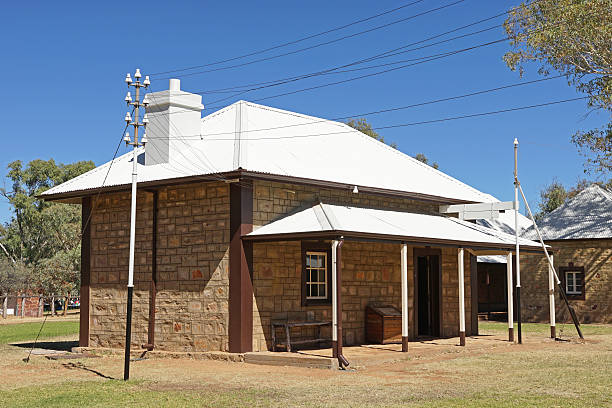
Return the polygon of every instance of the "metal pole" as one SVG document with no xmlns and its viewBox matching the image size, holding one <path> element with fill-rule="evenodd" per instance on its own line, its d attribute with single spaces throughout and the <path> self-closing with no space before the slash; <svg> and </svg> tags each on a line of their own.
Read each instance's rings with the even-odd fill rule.
<svg viewBox="0 0 612 408">
<path fill-rule="evenodd" d="M 515 137 L 514 142 L 514 175 L 515 197 L 515 237 L 516 247 L 515 251 L 516 255 L 516 288 L 517 310 L 518 338 L 518 343 L 522 345 L 521 308 L 521 299 L 520 294 L 521 290 L 520 271 L 520 254 L 519 237 L 518 214 L 519 209 L 518 192 L 518 173 L 517 169 L 518 155 L 518 141 Z"/>
<path fill-rule="evenodd" d="M 137 76 L 135 85 L 135 105 L 134 128 L 133 155 L 131 197 L 130 237 L 129 267 L 128 274 L 127 297 L 127 308 L 126 325 L 125 348 L 124 375 L 124 380 L 129 380 L 130 360 L 131 336 L 132 308 L 133 296 L 134 261 L 135 255 L 136 210 L 137 186 L 137 158 L 138 136 L 139 104 L 139 94 L 140 86 L 139 79 Z"/>
</svg>

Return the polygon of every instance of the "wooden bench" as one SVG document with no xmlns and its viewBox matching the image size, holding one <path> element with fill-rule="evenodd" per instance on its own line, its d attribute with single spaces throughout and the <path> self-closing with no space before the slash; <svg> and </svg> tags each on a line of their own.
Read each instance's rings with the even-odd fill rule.
<svg viewBox="0 0 612 408">
<path fill-rule="evenodd" d="M 271 321 L 272 345 L 272 351 L 276 351 L 277 346 L 284 346 L 288 352 L 292 352 L 292 345 L 311 344 L 323 342 L 327 341 L 331 341 L 331 339 L 321 337 L 321 327 L 326 326 L 331 326 L 331 321 L 295 321 L 291 322 L 287 321 Z M 295 341 L 291 341 L 291 329 L 297 327 L 317 327 L 317 337 L 314 339 L 306 339 Z M 283 329 L 285 333 L 285 343 L 277 343 L 276 332 L 277 327 Z"/>
</svg>

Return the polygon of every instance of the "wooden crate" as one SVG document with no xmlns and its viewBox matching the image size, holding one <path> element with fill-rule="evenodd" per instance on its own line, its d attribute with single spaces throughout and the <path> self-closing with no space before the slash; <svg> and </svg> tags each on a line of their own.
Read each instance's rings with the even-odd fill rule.
<svg viewBox="0 0 612 408">
<path fill-rule="evenodd" d="M 370 343 L 376 344 L 401 343 L 402 339 L 401 327 L 402 321 L 401 312 L 393 306 L 367 306 L 366 311 L 366 340 Z"/>
</svg>

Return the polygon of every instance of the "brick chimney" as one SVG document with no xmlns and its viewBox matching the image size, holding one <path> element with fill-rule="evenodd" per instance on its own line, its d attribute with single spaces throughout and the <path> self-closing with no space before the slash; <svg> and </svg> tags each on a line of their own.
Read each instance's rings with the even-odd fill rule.
<svg viewBox="0 0 612 408">
<path fill-rule="evenodd" d="M 203 108 L 201 95 L 193 94 L 180 90 L 180 79 L 170 79 L 169 90 L 151 93 L 145 96 L 149 102 L 146 108 L 148 122 L 146 132 L 148 141 L 145 147 L 145 165 L 152 165 L 166 163 L 180 159 L 180 153 L 176 153 L 178 149 L 184 150 L 185 141 L 179 138 L 184 137 L 188 140 L 200 134 L 201 128 L 201 112 Z"/>
</svg>

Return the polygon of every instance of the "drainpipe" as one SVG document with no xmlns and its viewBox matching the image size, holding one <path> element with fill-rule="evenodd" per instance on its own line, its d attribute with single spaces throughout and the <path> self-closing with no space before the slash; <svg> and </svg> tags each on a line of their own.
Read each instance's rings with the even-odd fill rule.
<svg viewBox="0 0 612 408">
<path fill-rule="evenodd" d="M 148 336 L 148 340 L 147 344 L 142 344 L 141 348 L 151 351 L 154 349 L 155 339 L 155 320 L 156 296 L 157 274 L 157 247 L 158 201 L 158 190 L 150 191 L 153 195 L 152 212 L 152 272 L 150 285 L 149 304 Z"/>
<path fill-rule="evenodd" d="M 335 280 L 335 291 L 331 294 L 335 298 L 332 307 L 332 312 L 335 322 L 333 329 L 332 341 L 334 350 L 334 357 L 338 358 L 339 368 L 346 368 L 349 364 L 348 360 L 343 356 L 342 349 L 343 345 L 342 324 L 342 308 L 341 291 L 342 287 L 341 268 L 341 249 L 344 242 L 341 238 L 341 240 L 334 240 L 332 243 L 332 269 L 333 271 L 332 280 Z"/>
</svg>

